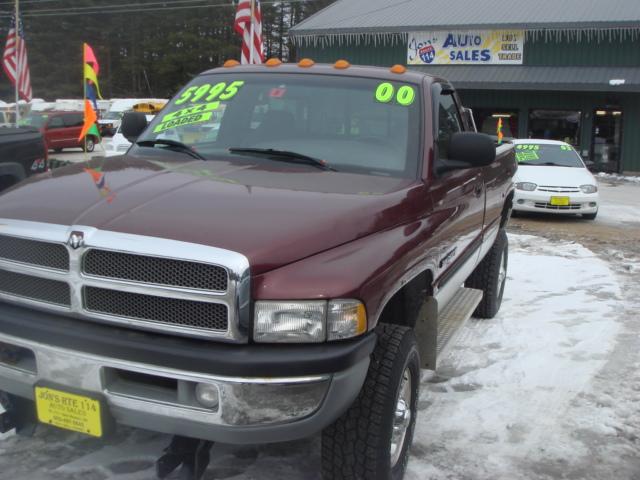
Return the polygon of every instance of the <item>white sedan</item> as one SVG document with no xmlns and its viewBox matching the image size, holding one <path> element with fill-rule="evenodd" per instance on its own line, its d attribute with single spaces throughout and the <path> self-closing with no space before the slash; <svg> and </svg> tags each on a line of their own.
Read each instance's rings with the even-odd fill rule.
<svg viewBox="0 0 640 480">
<path fill-rule="evenodd" d="M 118 125 L 115 133 L 110 139 L 106 138 L 103 140 L 103 144 L 105 152 L 106 157 L 116 156 L 125 154 L 131 146 L 131 143 L 125 138 L 120 129 L 120 125 Z M 147 121 L 149 122 L 154 119 L 154 115 L 146 115 Z"/>
<path fill-rule="evenodd" d="M 596 218 L 599 203 L 597 182 L 594 176 L 589 172 L 580 156 L 571 145 L 564 142 L 549 140 L 523 139 L 514 141 L 518 169 L 514 179 L 517 184 L 513 204 L 514 211 L 562 214 L 581 214 L 583 218 L 592 220 Z"/>
</svg>

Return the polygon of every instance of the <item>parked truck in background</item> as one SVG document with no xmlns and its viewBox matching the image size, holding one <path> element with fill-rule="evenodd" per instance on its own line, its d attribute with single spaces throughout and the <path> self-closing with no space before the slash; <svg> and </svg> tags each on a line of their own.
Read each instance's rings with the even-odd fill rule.
<svg viewBox="0 0 640 480">
<path fill-rule="evenodd" d="M 322 474 L 325 479 L 400 479 L 404 475 L 416 420 L 421 367 L 432 369 L 457 330 L 471 314 L 487 319 L 498 313 L 505 284 L 508 255 L 505 227 L 511 212 L 516 165 L 511 145 L 496 146 L 486 135 L 475 133 L 453 87 L 446 80 L 396 67 L 390 69 L 318 64 L 306 60 L 297 65 L 237 66 L 232 63 L 196 77 L 148 125 L 144 113 L 126 113 L 121 130 L 134 144 L 126 155 L 58 169 L 48 176 L 37 176 L 0 197 L 0 351 L 0 390 L 5 391 L 12 424 L 21 426 L 30 411 L 45 423 L 99 437 L 117 423 L 175 435 L 157 466 L 161 477 L 181 464 L 191 479 L 202 476 L 211 442 L 250 444 L 294 440 L 322 432 Z"/>
<path fill-rule="evenodd" d="M 0 191 L 12 186 L 34 174 L 46 171 L 48 167 L 47 163 L 48 157 L 43 138 L 38 129 L 25 127 L 27 128 L 0 128 Z"/>
</svg>

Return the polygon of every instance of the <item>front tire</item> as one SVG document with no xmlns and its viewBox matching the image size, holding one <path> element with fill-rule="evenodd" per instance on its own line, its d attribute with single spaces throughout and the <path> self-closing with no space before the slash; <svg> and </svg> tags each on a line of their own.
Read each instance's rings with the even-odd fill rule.
<svg viewBox="0 0 640 480">
<path fill-rule="evenodd" d="M 595 213 L 583 214 L 582 215 L 583 218 L 587 220 L 595 220 L 596 217 L 598 212 L 596 211 Z"/>
<path fill-rule="evenodd" d="M 420 363 L 416 340 L 413 330 L 407 327 L 390 324 L 381 324 L 376 329 L 378 343 L 372 355 L 370 367 L 362 389 L 352 406 L 337 420 L 322 432 L 322 476 L 324 480 L 399 480 L 403 478 L 408 459 L 416 421 L 420 374 Z"/>
<path fill-rule="evenodd" d="M 475 269 L 465 283 L 466 287 L 478 289 L 483 291 L 483 296 L 482 300 L 474 312 L 474 316 L 487 319 L 492 318 L 496 315 L 500 308 L 506 282 L 506 275 L 508 263 L 508 238 L 505 230 L 501 228 L 492 247 L 485 257 Z"/>
<path fill-rule="evenodd" d="M 83 144 L 83 148 L 85 152 L 89 152 L 90 153 L 94 151 L 95 147 L 95 139 L 92 137 L 87 137 Z"/>
</svg>

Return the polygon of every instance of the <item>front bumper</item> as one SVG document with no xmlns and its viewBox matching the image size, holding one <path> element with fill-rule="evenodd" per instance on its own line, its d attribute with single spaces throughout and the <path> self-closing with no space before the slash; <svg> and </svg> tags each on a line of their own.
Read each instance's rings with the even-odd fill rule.
<svg viewBox="0 0 640 480">
<path fill-rule="evenodd" d="M 176 434 L 226 443 L 246 444 L 291 440 L 310 436 L 328 426 L 352 404 L 361 389 L 369 364 L 369 356 L 375 345 L 375 333 L 353 342 L 331 345 L 285 346 L 255 345 L 235 346 L 128 331 L 42 313 L 0 303 L 0 390 L 33 400 L 35 383 L 43 382 L 103 397 L 116 423 L 172 434 Z M 200 383 L 216 386 L 219 401 L 217 407 L 208 409 L 199 404 L 195 395 L 195 386 Z"/>
<path fill-rule="evenodd" d="M 598 193 L 589 194 L 585 194 L 581 192 L 562 193 L 549 192 L 516 190 L 513 202 L 513 210 L 519 211 L 545 213 L 558 214 L 587 214 L 594 213 L 598 211 L 599 200 Z M 551 197 L 569 197 L 569 205 L 563 206 L 551 205 Z"/>
</svg>

